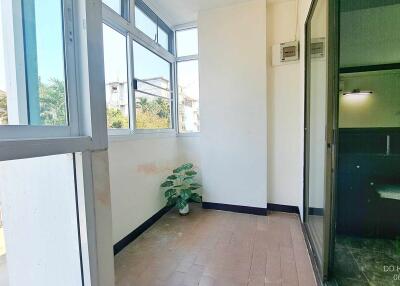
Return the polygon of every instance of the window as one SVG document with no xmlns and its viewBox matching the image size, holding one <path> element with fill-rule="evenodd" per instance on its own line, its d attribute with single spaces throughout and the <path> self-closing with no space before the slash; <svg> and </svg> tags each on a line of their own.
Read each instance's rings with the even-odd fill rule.
<svg viewBox="0 0 400 286">
<path fill-rule="evenodd" d="M 136 129 L 167 129 L 172 128 L 172 120 L 171 103 L 172 99 L 171 84 L 171 64 L 136 42 L 133 42 L 134 67 L 135 83 L 136 115 Z"/>
<path fill-rule="evenodd" d="M 167 51 L 172 52 L 172 46 L 171 44 L 173 36 L 173 32 L 153 11 L 141 0 L 136 0 L 135 13 L 135 27 L 145 34 L 151 39 L 157 43 Z"/>
<path fill-rule="evenodd" d="M 129 19 L 129 0 L 103 0 L 103 3 L 127 20 Z"/>
<path fill-rule="evenodd" d="M 6 16 L 8 11 L 1 11 L 0 24 L 0 125 L 30 125 L 53 126 L 67 126 L 69 122 L 67 99 L 68 90 L 66 80 L 66 58 L 64 36 L 63 1 L 34 1 L 22 0 L 22 32 L 15 32 L 11 29 L 4 29 L 3 25 L 7 22 L 9 27 L 13 20 L 11 16 Z M 19 41 L 9 41 L 13 38 L 20 38 Z M 3 5 L 1 9 L 6 9 L 7 5 Z M 21 47 L 17 47 L 17 43 L 21 43 Z M 18 26 L 13 28 L 17 30 Z"/>
<path fill-rule="evenodd" d="M 158 27 L 158 41 L 159 45 L 161 45 L 164 49 L 169 50 L 169 37 L 168 33 L 163 30 L 162 28 Z"/>
<path fill-rule="evenodd" d="M 177 56 L 179 57 L 183 57 L 187 56 L 196 55 L 198 54 L 198 35 L 197 28 L 190 28 L 192 29 L 187 29 L 178 31 L 176 32 L 177 50 Z"/>
<path fill-rule="evenodd" d="M 135 12 L 135 23 L 136 27 L 148 36 L 153 40 L 156 41 L 157 39 L 157 24 L 147 15 L 139 8 L 136 5 Z"/>
<path fill-rule="evenodd" d="M 178 120 L 180 127 L 180 132 L 199 132 L 199 108 L 197 47 L 197 38 L 193 44 L 190 35 L 197 37 L 197 29 L 189 29 L 190 33 L 182 44 L 186 46 L 189 56 L 178 58 L 172 53 L 175 49 L 174 32 L 141 0 L 135 0 L 135 9 L 130 10 L 133 14 L 130 18 L 135 19 L 134 25 L 123 24 L 114 13 L 103 13 L 104 33 L 105 73 L 107 100 L 107 113 L 109 134 L 118 135 L 138 133 L 161 132 L 174 133 L 178 131 Z M 178 89 L 177 73 L 179 73 L 180 80 Z M 180 114 L 178 118 L 178 104 L 180 108 Z M 176 96 L 179 92 L 180 102 Z M 176 60 L 181 61 L 177 66 Z"/>
<path fill-rule="evenodd" d="M 126 41 L 126 37 L 103 23 L 104 56 L 106 93 L 107 115 L 107 122 L 108 128 L 123 129 L 129 128 L 129 94 L 128 79 L 127 62 Z"/>
<path fill-rule="evenodd" d="M 199 104 L 199 88 L 198 65 L 198 60 L 192 60 L 190 61 L 186 61 L 178 62 L 177 67 L 178 89 L 178 99 L 179 133 L 200 132 Z"/>
<path fill-rule="evenodd" d="M 61 1 L 35 1 L 23 0 L 23 20 L 26 73 L 29 112 L 29 123 L 32 125 L 68 125 L 66 99 L 65 74 L 64 65 L 64 55 L 62 5 Z"/>
<path fill-rule="evenodd" d="M 178 101 L 178 116 L 179 132 L 182 133 L 200 132 L 200 118 L 199 95 L 199 80 L 198 53 L 198 43 L 197 28 L 191 28 L 189 29 L 181 30 L 176 32 L 177 56 L 178 54 L 177 63 L 177 79 Z"/>
</svg>

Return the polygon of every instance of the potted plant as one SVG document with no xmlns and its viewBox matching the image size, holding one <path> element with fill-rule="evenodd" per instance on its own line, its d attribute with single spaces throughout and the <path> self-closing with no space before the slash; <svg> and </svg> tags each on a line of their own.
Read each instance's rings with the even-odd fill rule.
<svg viewBox="0 0 400 286">
<path fill-rule="evenodd" d="M 197 172 L 193 170 L 193 164 L 187 163 L 179 167 L 174 170 L 172 175 L 168 176 L 166 180 L 161 184 L 161 188 L 164 192 L 165 197 L 167 200 L 167 206 L 175 206 L 178 208 L 181 215 L 187 215 L 189 212 L 189 201 L 200 202 L 202 201 L 202 197 L 198 193 L 194 192 L 202 187 L 199 183 L 195 182 L 195 177 L 197 174 Z"/>
</svg>

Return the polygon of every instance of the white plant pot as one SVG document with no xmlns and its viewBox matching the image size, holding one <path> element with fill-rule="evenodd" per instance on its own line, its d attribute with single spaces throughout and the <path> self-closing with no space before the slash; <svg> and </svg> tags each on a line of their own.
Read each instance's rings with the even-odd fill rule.
<svg viewBox="0 0 400 286">
<path fill-rule="evenodd" d="M 179 209 L 179 213 L 182 215 L 187 215 L 189 212 L 189 204 L 187 204 L 185 208 L 181 209 Z"/>
</svg>

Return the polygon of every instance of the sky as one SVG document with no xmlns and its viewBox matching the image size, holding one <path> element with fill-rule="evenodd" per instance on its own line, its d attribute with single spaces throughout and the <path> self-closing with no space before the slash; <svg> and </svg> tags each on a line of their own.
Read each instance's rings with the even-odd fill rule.
<svg viewBox="0 0 400 286">
<path fill-rule="evenodd" d="M 38 72 L 42 81 L 46 82 L 51 78 L 64 79 L 64 59 L 61 11 L 61 0 L 35 0 L 35 13 L 38 65 Z M 107 26 L 104 31 L 106 70 L 106 82 L 122 79 L 126 80 L 127 69 L 126 68 L 126 50 L 125 37 Z M 142 79 L 160 76 L 170 80 L 170 65 L 164 60 L 154 54 L 142 46 L 134 42 L 135 77 Z M 178 47 L 181 54 L 187 54 L 189 50 L 197 52 L 197 30 L 186 30 L 178 33 L 178 39 L 179 43 Z M 5 90 L 6 83 L 4 57 L 5 56 L 3 34 L 2 20 L 0 17 L 0 89 Z M 143 29 L 148 31 L 152 29 L 153 22 L 143 20 L 141 23 Z M 120 1 L 110 0 L 102 0 L 111 6 Z M 115 10 L 120 6 L 114 6 Z"/>
<path fill-rule="evenodd" d="M 35 12 L 36 32 L 38 64 L 38 73 L 43 82 L 47 82 L 51 78 L 64 79 L 64 57 L 63 38 L 62 15 L 62 10 L 61 1 L 55 0 L 35 0 Z M 0 89 L 5 90 L 6 80 L 4 57 L 6 49 L 4 43 L 6 42 L 3 36 L 3 20 L 0 12 Z"/>
</svg>

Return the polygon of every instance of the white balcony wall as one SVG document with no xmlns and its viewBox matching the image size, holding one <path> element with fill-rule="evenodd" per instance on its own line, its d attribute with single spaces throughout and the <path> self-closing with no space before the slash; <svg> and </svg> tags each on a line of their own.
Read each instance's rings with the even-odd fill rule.
<svg viewBox="0 0 400 286">
<path fill-rule="evenodd" d="M 165 201 L 164 196 L 159 187 L 164 178 L 171 173 L 174 168 L 183 163 L 191 162 L 198 166 L 199 164 L 198 152 L 199 137 L 178 137 L 158 134 L 146 136 L 134 140 L 116 141 L 111 142 L 109 148 L 110 178 L 113 227 L 113 242 L 115 244 L 159 211 L 165 206 Z"/>
<path fill-rule="evenodd" d="M 74 170 L 72 155 L 59 155 L 47 157 L 0 162 L 0 180 L 1 202 L 3 213 L 9 285 L 29 285 L 52 286 L 57 285 L 61 286 L 82 285 L 77 215 L 76 204 Z M 0 273 L 2 277 L 8 274 Z"/>
<path fill-rule="evenodd" d="M 267 53 L 266 10 L 266 0 L 254 0 L 243 3 L 200 12 L 198 20 L 199 34 L 200 99 L 201 135 L 200 145 L 201 165 L 204 187 L 204 200 L 208 202 L 266 208 L 267 202 L 267 93 L 266 80 L 267 76 L 266 57 Z"/>
</svg>

